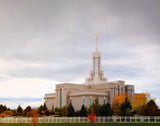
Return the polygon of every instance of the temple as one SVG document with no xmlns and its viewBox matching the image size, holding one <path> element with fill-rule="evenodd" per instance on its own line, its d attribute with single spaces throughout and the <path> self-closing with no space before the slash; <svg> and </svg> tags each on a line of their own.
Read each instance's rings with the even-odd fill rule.
<svg viewBox="0 0 160 126">
<path fill-rule="evenodd" d="M 90 72 L 90 77 L 86 79 L 85 83 L 80 84 L 68 83 L 57 84 L 56 86 L 55 93 L 47 93 L 44 98 L 45 100 L 45 102 L 49 110 L 51 110 L 54 106 L 54 108 L 59 107 L 57 108 L 61 108 L 64 106 L 68 106 L 71 102 L 76 111 L 77 110 L 80 110 L 82 105 L 84 104 L 85 106 L 89 108 L 94 100 L 97 98 L 98 98 L 100 104 L 102 105 L 108 103 L 112 104 L 112 99 L 113 101 L 114 96 L 118 95 L 119 93 L 123 94 L 125 92 L 132 100 L 132 98 L 134 94 L 134 85 L 125 84 L 125 81 L 120 80 L 112 82 L 109 82 L 107 78 L 103 77 L 103 72 L 101 69 L 101 53 L 98 51 L 97 46 L 97 35 L 96 38 L 96 49 L 94 53 L 93 51 L 92 58 L 92 69 Z"/>
</svg>

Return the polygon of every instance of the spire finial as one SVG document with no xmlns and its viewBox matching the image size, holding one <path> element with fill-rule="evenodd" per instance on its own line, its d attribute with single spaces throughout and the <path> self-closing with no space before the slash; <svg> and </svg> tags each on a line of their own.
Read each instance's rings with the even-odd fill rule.
<svg viewBox="0 0 160 126">
<path fill-rule="evenodd" d="M 96 51 L 97 49 L 97 40 L 98 34 L 96 32 Z"/>
</svg>

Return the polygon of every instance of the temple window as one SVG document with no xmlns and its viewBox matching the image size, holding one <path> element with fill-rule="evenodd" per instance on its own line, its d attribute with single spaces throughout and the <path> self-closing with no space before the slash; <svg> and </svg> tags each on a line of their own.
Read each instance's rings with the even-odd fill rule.
<svg viewBox="0 0 160 126">
<path fill-rule="evenodd" d="M 104 96 L 103 102 L 104 106 L 106 103 L 105 98 Z"/>
<path fill-rule="evenodd" d="M 89 100 L 89 107 L 91 107 L 92 101 L 91 97 Z"/>
<path fill-rule="evenodd" d="M 116 87 L 114 87 L 114 97 L 116 94 Z"/>
<path fill-rule="evenodd" d="M 121 87 L 121 94 L 123 94 L 123 87 Z"/>
<path fill-rule="evenodd" d="M 83 105 L 85 105 L 85 98 L 83 96 Z"/>
<path fill-rule="evenodd" d="M 60 88 L 60 108 L 62 108 L 62 88 Z"/>
</svg>

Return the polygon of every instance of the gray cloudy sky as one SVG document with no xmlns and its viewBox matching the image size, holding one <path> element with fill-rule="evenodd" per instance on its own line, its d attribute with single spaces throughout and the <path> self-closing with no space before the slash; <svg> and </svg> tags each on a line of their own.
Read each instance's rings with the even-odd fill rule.
<svg viewBox="0 0 160 126">
<path fill-rule="evenodd" d="M 96 33 L 98 33 L 98 48 L 102 56 L 102 68 L 106 77 L 111 81 L 118 80 L 125 80 L 127 84 L 134 84 L 136 92 L 146 91 L 151 93 L 152 97 L 157 98 L 156 102 L 160 106 L 160 52 L 160 0 L 0 0 L 0 90 L 0 104 L 5 104 L 12 108 L 16 108 L 18 104 L 24 107 L 30 104 L 32 107 L 36 107 L 43 103 L 44 94 L 48 92 L 54 92 L 55 86 L 56 83 L 69 82 L 83 83 L 88 76 L 91 69 L 91 59 L 92 53 L 95 49 Z"/>
</svg>

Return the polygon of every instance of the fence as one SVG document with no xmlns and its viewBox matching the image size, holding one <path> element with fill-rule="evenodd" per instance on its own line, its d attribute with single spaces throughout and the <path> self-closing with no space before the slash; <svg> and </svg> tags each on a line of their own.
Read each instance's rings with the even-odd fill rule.
<svg viewBox="0 0 160 126">
<path fill-rule="evenodd" d="M 96 123 L 160 123 L 160 116 L 144 116 L 138 117 L 134 116 L 136 117 L 120 116 L 110 116 L 106 117 L 97 117 Z M 46 117 L 46 116 L 44 117 L 38 117 L 38 122 L 36 123 L 87 123 L 89 122 L 87 118 L 88 117 L 50 117 L 52 116 Z M 32 118 L 33 117 L 1 117 L 0 119 L 0 123 L 30 123 Z"/>
</svg>

